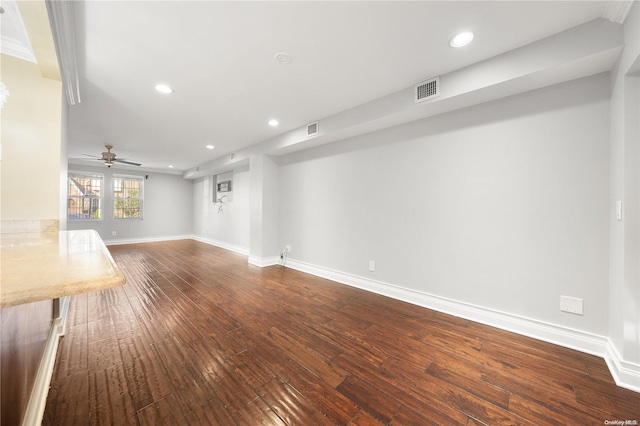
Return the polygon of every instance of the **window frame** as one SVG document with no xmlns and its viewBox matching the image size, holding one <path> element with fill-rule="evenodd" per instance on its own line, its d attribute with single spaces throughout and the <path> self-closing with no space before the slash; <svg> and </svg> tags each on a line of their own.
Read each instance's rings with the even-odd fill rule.
<svg viewBox="0 0 640 426">
<path fill-rule="evenodd" d="M 114 220 L 143 220 L 144 214 L 144 177 L 136 175 L 114 174 L 112 177 L 111 194 L 113 198 L 112 205 L 113 210 L 112 215 Z M 117 213 L 120 211 L 125 212 L 128 208 L 130 211 L 131 207 L 125 207 L 120 208 L 115 205 L 119 202 L 135 201 L 137 200 L 139 204 L 138 211 L 138 216 L 136 217 L 127 216 L 117 217 Z M 139 193 L 137 197 L 123 197 L 116 194 L 120 192 L 124 192 L 127 188 L 125 182 L 128 181 L 132 181 L 139 182 Z M 117 185 L 119 189 L 115 189 Z"/>
<path fill-rule="evenodd" d="M 104 191 L 105 183 L 104 174 L 99 173 L 71 170 L 67 171 L 67 220 L 75 222 L 78 221 L 100 221 L 104 220 Z M 70 194 L 71 185 L 73 184 L 80 192 L 82 192 L 77 182 L 73 181 L 73 178 L 90 179 L 97 179 L 100 183 L 98 196 L 92 195 L 74 195 Z M 96 210 L 100 217 L 93 217 L 93 213 L 89 213 L 86 217 L 72 217 L 69 212 L 70 207 L 72 200 L 82 200 L 82 204 L 88 199 L 90 204 L 89 211 L 92 211 L 97 200 L 98 206 Z M 78 216 L 77 212 L 74 216 Z"/>
</svg>

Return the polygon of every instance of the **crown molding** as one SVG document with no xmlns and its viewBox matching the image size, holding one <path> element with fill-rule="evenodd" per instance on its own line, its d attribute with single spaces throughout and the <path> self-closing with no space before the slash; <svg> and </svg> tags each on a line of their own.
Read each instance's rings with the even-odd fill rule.
<svg viewBox="0 0 640 426">
<path fill-rule="evenodd" d="M 33 51 L 30 46 L 25 45 L 17 39 L 10 38 L 3 35 L 1 39 L 2 53 L 11 56 L 34 63 L 37 63 L 37 61 Z"/>
<path fill-rule="evenodd" d="M 14 0 L 4 0 L 2 6 L 5 10 L 2 17 L 4 29 L 0 39 L 0 45 L 2 53 L 30 62 L 37 63 L 36 57 L 32 48 L 26 28 L 17 4 Z"/>
<path fill-rule="evenodd" d="M 623 24 L 635 0 L 609 0 L 606 5 L 602 17 L 608 19 L 613 22 Z"/>
<path fill-rule="evenodd" d="M 74 105 L 81 102 L 80 95 L 79 80 L 76 56 L 75 31 L 75 21 L 74 12 L 75 2 L 71 1 L 46 0 L 46 5 L 61 76 L 66 97 L 69 105 Z"/>
</svg>

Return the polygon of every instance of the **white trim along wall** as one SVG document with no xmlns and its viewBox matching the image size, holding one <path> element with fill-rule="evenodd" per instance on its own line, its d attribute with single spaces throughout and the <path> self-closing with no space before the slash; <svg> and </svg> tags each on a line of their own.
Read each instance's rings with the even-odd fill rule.
<svg viewBox="0 0 640 426">
<path fill-rule="evenodd" d="M 424 293 L 411 289 L 354 275 L 299 261 L 287 259 L 285 266 L 306 273 L 385 296 L 501 329 L 601 357 L 606 361 L 614 380 L 620 386 L 640 393 L 640 386 L 636 385 L 640 379 L 640 365 L 625 361 L 608 337 L 513 314 L 441 297 L 437 295 Z M 279 265 L 280 257 L 263 258 L 250 258 L 248 249 L 197 235 L 182 235 L 152 239 L 132 239 L 105 241 L 107 245 L 129 244 L 187 239 L 191 239 L 241 254 L 248 257 L 248 263 L 258 267 L 266 267 Z"/>
<path fill-rule="evenodd" d="M 275 158 L 277 173 L 268 177 L 277 181 L 278 247 L 292 246 L 285 266 L 398 299 L 605 358 L 618 385 L 640 392 L 640 364 L 624 356 L 608 335 L 609 289 L 608 279 L 609 191 L 609 73 L 604 73 L 350 138 Z M 248 246 L 194 232 L 194 239 L 248 255 L 248 263 L 261 267 L 279 264 L 278 252 L 253 254 Z M 584 299 L 583 316 L 559 312 L 561 294 Z M 248 197 L 254 189 L 247 178 L 244 185 L 234 185 L 234 199 Z M 231 228 L 215 227 L 199 212 L 203 222 L 193 226 L 209 226 L 209 235 L 225 235 Z M 195 183 L 194 200 L 204 188 L 204 180 Z M 376 272 L 368 271 L 368 261 L 376 261 Z M 252 225 L 244 220 L 244 233 Z M 223 217 L 214 212 L 219 225 Z"/>
<path fill-rule="evenodd" d="M 440 77 L 441 84 L 451 89 L 437 100 L 417 107 L 401 91 L 319 121 L 320 134 L 308 139 L 296 130 L 240 151 L 231 159 L 218 159 L 183 174 L 185 180 L 191 179 L 191 230 L 157 232 L 152 235 L 124 235 L 129 242 L 152 238 L 191 238 L 248 256 L 248 263 L 261 267 L 279 264 L 283 247 L 290 246 L 286 266 L 404 301 L 603 357 L 618 385 L 640 392 L 640 297 L 638 224 L 631 215 L 617 221 L 614 206 L 622 200 L 628 214 L 640 204 L 636 172 L 640 168 L 636 132 L 632 91 L 640 74 L 640 4 L 634 3 L 624 26 L 599 19 L 527 46 L 521 53 L 530 56 L 532 69 L 509 81 L 493 81 L 512 65 L 512 52 Z M 233 201 L 220 206 L 213 201 L 214 175 L 233 182 Z M 579 315 L 560 311 L 560 296 L 582 298 L 584 311 Z M 607 69 L 588 66 L 596 58 L 611 60 Z M 556 49 L 560 41 L 575 41 L 580 49 Z M 551 65 L 540 72 L 539 57 L 549 57 Z M 581 61 L 572 56 L 564 62 L 552 62 L 569 54 L 584 54 Z M 526 90 L 508 91 L 520 83 L 530 83 Z M 454 91 L 464 81 L 467 92 Z M 589 41 L 605 37 L 606 45 Z M 581 75 L 568 76 L 570 70 L 580 70 Z"/>
</svg>

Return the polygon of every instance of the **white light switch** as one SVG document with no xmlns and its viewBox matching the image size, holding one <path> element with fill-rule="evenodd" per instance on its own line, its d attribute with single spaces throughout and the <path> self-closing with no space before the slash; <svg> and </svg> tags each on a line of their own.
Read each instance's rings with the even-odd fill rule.
<svg viewBox="0 0 640 426">
<path fill-rule="evenodd" d="M 579 298 L 572 297 L 566 296 L 561 296 L 561 305 L 560 307 L 561 311 L 575 314 L 579 315 L 583 315 L 583 299 Z"/>
<path fill-rule="evenodd" d="M 622 202 L 623 201 L 619 200 L 617 201 L 616 202 L 616 218 L 618 221 L 622 221 Z"/>
</svg>

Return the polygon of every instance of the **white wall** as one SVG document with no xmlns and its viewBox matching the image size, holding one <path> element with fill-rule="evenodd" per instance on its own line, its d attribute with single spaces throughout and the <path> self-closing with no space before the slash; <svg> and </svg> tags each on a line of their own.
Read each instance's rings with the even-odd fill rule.
<svg viewBox="0 0 640 426">
<path fill-rule="evenodd" d="M 59 172 L 61 149 L 61 121 L 62 89 L 60 81 L 44 78 L 38 64 L 3 54 L 0 61 L 1 67 L 0 76 L 10 92 L 7 102 L 2 111 L 1 140 L 2 146 L 1 191 L 2 221 L 51 220 L 58 224 L 60 209 L 60 183 Z"/>
<path fill-rule="evenodd" d="M 326 268 L 533 319 L 600 334 L 607 334 L 608 286 L 609 112 L 609 75 L 598 75 L 357 137 L 281 158 L 280 176 L 280 245 L 292 245 L 291 259 Z M 559 312 L 560 294 L 584 298 L 584 317 Z M 376 261 L 376 272 L 368 272 L 368 260 Z"/>
<path fill-rule="evenodd" d="M 192 217 L 193 199 L 192 182 L 177 175 L 114 168 L 82 166 L 70 164 L 69 171 L 86 171 L 104 174 L 104 198 L 103 219 L 98 221 L 74 220 L 68 220 L 67 225 L 68 230 L 85 229 L 94 229 L 98 231 L 102 239 L 107 243 L 130 240 L 135 241 L 146 240 L 158 238 L 187 237 L 192 233 L 193 226 Z M 113 174 L 148 176 L 144 181 L 144 211 L 142 220 L 134 219 L 113 219 L 112 178 Z M 116 231 L 116 237 L 112 236 L 112 231 Z"/>
<path fill-rule="evenodd" d="M 279 216 L 279 172 L 277 163 L 273 157 L 267 155 L 257 154 L 250 157 L 250 169 L 251 173 L 250 184 L 251 197 L 250 208 L 250 252 L 249 263 L 260 266 L 274 263 L 278 260 Z"/>
<path fill-rule="evenodd" d="M 626 367 L 635 371 L 634 384 L 640 389 L 640 207 L 640 40 L 640 5 L 636 1 L 625 22 L 625 48 L 618 63 L 612 72 L 611 123 L 611 187 L 609 205 L 610 236 L 609 243 L 610 275 L 609 336 L 622 361 L 636 365 Z M 623 202 L 623 221 L 617 221 L 615 213 L 615 204 L 619 199 Z M 625 366 L 619 365 L 620 373 L 623 377 Z"/>
<path fill-rule="evenodd" d="M 232 202 L 226 202 L 221 205 L 223 210 L 219 211 L 220 204 L 213 204 L 213 189 L 211 176 L 195 179 L 193 183 L 193 231 L 197 238 L 231 249 L 248 252 L 249 244 L 250 181 L 250 173 L 247 166 L 237 170 L 223 174 L 218 180 L 226 180 L 231 179 L 233 192 Z"/>
</svg>

